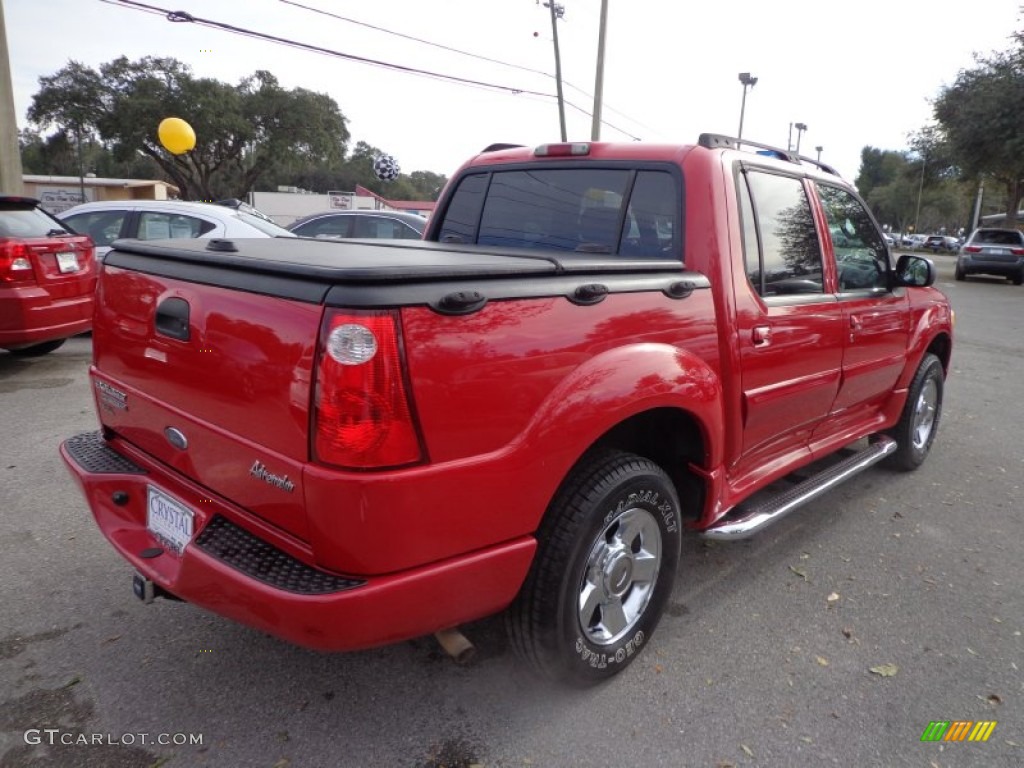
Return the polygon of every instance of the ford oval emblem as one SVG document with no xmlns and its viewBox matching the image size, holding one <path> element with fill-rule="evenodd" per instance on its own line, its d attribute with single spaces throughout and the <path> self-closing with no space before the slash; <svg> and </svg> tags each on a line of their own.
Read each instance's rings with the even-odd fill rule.
<svg viewBox="0 0 1024 768">
<path fill-rule="evenodd" d="M 185 435 L 179 430 L 173 427 L 168 427 L 164 429 L 164 434 L 169 443 L 175 448 L 183 451 L 188 448 L 188 441 Z"/>
</svg>

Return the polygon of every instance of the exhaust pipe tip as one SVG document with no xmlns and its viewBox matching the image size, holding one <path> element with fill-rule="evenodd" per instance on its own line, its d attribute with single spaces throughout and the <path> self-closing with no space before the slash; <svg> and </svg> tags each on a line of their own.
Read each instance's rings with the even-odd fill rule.
<svg viewBox="0 0 1024 768">
<path fill-rule="evenodd" d="M 468 638 L 466 638 L 456 627 L 437 631 L 434 636 L 442 648 L 458 665 L 463 666 L 470 664 L 476 658 L 476 648 Z"/>
</svg>

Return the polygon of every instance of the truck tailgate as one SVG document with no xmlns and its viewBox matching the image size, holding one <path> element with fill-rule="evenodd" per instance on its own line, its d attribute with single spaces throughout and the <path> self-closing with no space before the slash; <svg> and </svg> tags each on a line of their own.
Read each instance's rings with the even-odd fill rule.
<svg viewBox="0 0 1024 768">
<path fill-rule="evenodd" d="M 308 538 L 303 502 L 302 467 L 307 459 L 311 376 L 322 308 L 319 303 L 297 301 L 123 269 L 107 264 L 100 282 L 94 328 L 93 390 L 102 424 L 152 457 L 174 468 L 204 487 L 301 538 Z"/>
</svg>

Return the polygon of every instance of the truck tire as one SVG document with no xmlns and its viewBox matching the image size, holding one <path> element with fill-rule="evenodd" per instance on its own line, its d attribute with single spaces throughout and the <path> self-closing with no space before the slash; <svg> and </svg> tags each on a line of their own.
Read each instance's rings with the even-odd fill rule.
<svg viewBox="0 0 1024 768">
<path fill-rule="evenodd" d="M 900 420 L 894 428 L 888 432 L 897 443 L 898 449 L 885 459 L 885 466 L 904 471 L 914 470 L 923 463 L 934 441 L 940 420 L 944 385 L 944 372 L 940 360 L 933 354 L 927 353 L 922 360 L 912 381 Z"/>
<path fill-rule="evenodd" d="M 543 676 L 581 686 L 597 683 L 619 673 L 634 660 L 655 629 L 673 585 L 679 560 L 681 533 L 679 502 L 672 482 L 655 463 L 636 455 L 610 450 L 584 459 L 570 474 L 551 505 L 538 532 L 538 547 L 532 567 L 516 600 L 506 613 L 506 627 L 514 650 Z"/>
<path fill-rule="evenodd" d="M 25 347 L 9 350 L 10 354 L 20 357 L 39 357 L 50 353 L 61 347 L 66 341 L 66 339 L 58 339 Z"/>
</svg>

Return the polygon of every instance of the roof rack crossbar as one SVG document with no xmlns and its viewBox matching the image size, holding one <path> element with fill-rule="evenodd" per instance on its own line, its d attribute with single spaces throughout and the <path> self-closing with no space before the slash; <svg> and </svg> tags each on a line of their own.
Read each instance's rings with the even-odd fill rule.
<svg viewBox="0 0 1024 768">
<path fill-rule="evenodd" d="M 739 149 L 744 146 L 754 147 L 772 152 L 779 158 L 795 164 L 806 162 L 817 167 L 827 173 L 837 176 L 840 175 L 833 167 L 814 159 L 786 150 L 766 144 L 745 139 L 741 139 L 720 134 L 708 133 L 701 133 L 697 143 L 704 148 L 722 148 Z"/>
</svg>

